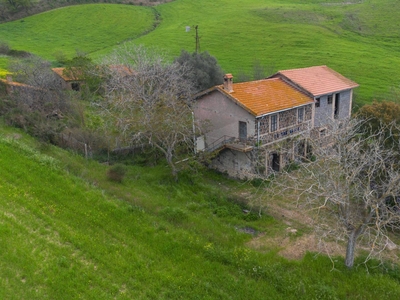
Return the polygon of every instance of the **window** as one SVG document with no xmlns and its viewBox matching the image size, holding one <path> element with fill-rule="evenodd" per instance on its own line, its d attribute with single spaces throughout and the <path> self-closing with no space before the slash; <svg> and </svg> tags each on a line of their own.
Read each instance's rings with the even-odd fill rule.
<svg viewBox="0 0 400 300">
<path fill-rule="evenodd" d="M 302 108 L 298 108 L 298 123 L 302 123 L 304 120 L 304 107 L 300 107 Z"/>
<path fill-rule="evenodd" d="M 278 115 L 274 114 L 276 115 L 272 115 L 271 118 L 270 131 L 273 132 L 277 130 L 278 128 Z"/>
<path fill-rule="evenodd" d="M 316 98 L 315 100 L 316 102 L 315 103 L 315 107 L 320 107 L 320 98 Z"/>
<path fill-rule="evenodd" d="M 332 104 L 333 100 L 333 95 L 328 95 L 327 102 L 328 104 Z"/>
</svg>

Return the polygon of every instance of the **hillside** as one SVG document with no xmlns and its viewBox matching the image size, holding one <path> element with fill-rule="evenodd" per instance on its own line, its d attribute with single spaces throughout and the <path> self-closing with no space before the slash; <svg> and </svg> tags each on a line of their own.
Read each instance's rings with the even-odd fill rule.
<svg viewBox="0 0 400 300">
<path fill-rule="evenodd" d="M 258 63 L 265 67 L 268 73 L 278 70 L 302 67 L 313 65 L 327 65 L 360 84 L 360 88 L 356 92 L 356 102 L 360 104 L 383 98 L 391 99 L 395 97 L 400 76 L 396 69 L 400 62 L 398 35 L 400 28 L 397 24 L 398 1 L 392 0 L 349 1 L 344 3 L 340 1 L 256 0 L 243 1 L 235 0 L 222 0 L 217 3 L 210 0 L 193 1 L 187 0 L 179 0 L 156 6 L 151 9 L 134 6 L 116 5 L 87 5 L 61 9 L 0 25 L 0 36 L 13 48 L 32 52 L 53 61 L 56 53 L 62 52 L 71 56 L 77 50 L 88 52 L 96 59 L 110 52 L 115 45 L 126 40 L 160 48 L 168 51 L 171 57 L 179 55 L 181 49 L 194 50 L 194 31 L 185 32 L 186 26 L 199 25 L 200 47 L 202 51 L 208 51 L 217 58 L 224 70 L 235 75 L 245 72 L 251 74 L 253 64 Z M 159 26 L 154 27 L 154 13 L 158 16 Z M 121 15 L 113 10 L 123 9 L 127 14 Z M 101 23 L 99 29 L 94 19 Z"/>
<path fill-rule="evenodd" d="M 50 10 L 58 8 L 67 6 L 85 4 L 102 3 L 125 4 L 129 5 L 148 6 L 152 6 L 157 5 L 163 3 L 169 2 L 172 0 L 59 0 L 55 1 L 49 0 L 31 0 L 27 1 L 23 0 L 16 0 L 12 1 L 0 1 L 0 23 L 8 22 L 44 12 Z"/>
<path fill-rule="evenodd" d="M 4 41 L 7 41 L 13 49 L 22 50 L 30 52 L 41 56 L 47 59 L 53 59 L 60 55 L 64 55 L 68 57 L 75 55 L 77 51 L 89 53 L 103 49 L 113 47 L 121 42 L 135 38 L 153 29 L 157 20 L 153 9 L 146 7 L 103 4 L 101 5 L 90 5 L 72 6 L 37 15 L 17 21 L 10 22 L 0 25 L 0 35 Z M 108 18 L 111 14 L 114 18 Z"/>
<path fill-rule="evenodd" d="M 334 258 L 336 271 L 332 272 L 332 261 L 327 257 L 308 254 L 301 261 L 289 261 L 277 255 L 279 247 L 269 245 L 257 251 L 248 246 L 262 238 L 272 238 L 284 235 L 287 226 L 281 221 L 264 214 L 261 219 L 255 214 L 246 215 L 238 204 L 242 195 L 255 192 L 251 185 L 232 181 L 220 175 L 203 171 L 197 175 L 192 172 L 184 174 L 178 183 L 170 179 L 168 170 L 161 165 L 154 167 L 131 165 L 122 184 L 110 182 L 105 177 L 108 166 L 91 161 L 51 146 L 42 145 L 13 129 L 0 126 L 0 243 L 2 250 L 0 254 L 0 298 L 5 299 L 55 299 L 62 295 L 62 299 L 208 299 L 265 299 L 266 295 L 271 299 L 341 299 L 358 297 L 364 299 L 396 299 L 400 297 L 400 270 L 391 268 L 387 274 L 369 264 L 369 274 L 364 267 L 349 271 L 345 269 L 342 258 Z M 308 231 L 306 227 L 299 227 L 299 238 Z"/>
</svg>

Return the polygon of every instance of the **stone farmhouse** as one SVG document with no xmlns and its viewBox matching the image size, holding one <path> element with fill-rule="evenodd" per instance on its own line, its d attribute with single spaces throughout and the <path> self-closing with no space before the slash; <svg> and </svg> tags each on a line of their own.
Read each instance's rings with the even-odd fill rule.
<svg viewBox="0 0 400 300">
<path fill-rule="evenodd" d="M 85 75 L 82 71 L 76 68 L 68 68 L 60 67 L 58 68 L 52 68 L 52 70 L 55 74 L 57 78 L 59 85 L 60 89 L 67 90 L 80 91 L 84 88 L 86 84 Z M 108 70 L 112 75 L 118 78 L 122 78 L 127 76 L 131 76 L 135 74 L 135 72 L 129 68 L 123 65 L 108 65 Z M 98 69 L 96 74 L 92 74 L 95 76 L 101 76 L 102 70 Z"/>
<path fill-rule="evenodd" d="M 57 76 L 59 83 L 61 89 L 65 89 L 69 90 L 80 91 L 83 81 L 82 79 L 79 71 L 74 71 L 74 69 L 68 69 L 61 67 L 57 68 L 52 68 L 52 70 Z"/>
<path fill-rule="evenodd" d="M 329 129 L 329 124 L 349 118 L 351 113 L 353 90 L 359 85 L 326 66 L 313 66 L 313 67 L 280 71 L 268 78 L 260 80 L 240 83 L 233 83 L 233 76 L 229 74 L 224 75 L 224 83 L 197 94 L 195 98 L 194 113 L 196 120 L 209 122 L 210 130 L 197 139 L 197 151 L 215 151 L 219 154 L 214 159 L 211 166 L 232 176 L 241 178 L 245 177 L 266 176 L 286 166 L 289 162 L 299 160 L 310 155 L 311 150 L 307 143 L 308 139 L 321 137 L 327 134 Z"/>
</svg>

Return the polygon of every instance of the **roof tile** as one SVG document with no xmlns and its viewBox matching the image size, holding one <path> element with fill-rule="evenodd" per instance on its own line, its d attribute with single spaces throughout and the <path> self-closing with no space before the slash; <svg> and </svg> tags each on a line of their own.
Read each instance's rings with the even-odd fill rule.
<svg viewBox="0 0 400 300">
<path fill-rule="evenodd" d="M 315 97 L 340 91 L 351 89 L 359 86 L 358 84 L 343 76 L 335 71 L 324 65 L 322 66 L 316 66 L 305 68 L 286 70 L 280 71 L 271 77 L 276 77 L 282 75 L 310 93 Z"/>
<path fill-rule="evenodd" d="M 218 89 L 233 98 L 243 106 L 251 113 L 256 116 L 259 116 L 278 111 L 292 108 L 310 103 L 313 103 L 313 99 L 305 94 L 297 90 L 278 78 L 273 78 L 269 79 L 266 79 L 241 83 L 233 83 L 233 92 L 229 93 L 223 89 L 223 85 L 217 86 Z"/>
</svg>

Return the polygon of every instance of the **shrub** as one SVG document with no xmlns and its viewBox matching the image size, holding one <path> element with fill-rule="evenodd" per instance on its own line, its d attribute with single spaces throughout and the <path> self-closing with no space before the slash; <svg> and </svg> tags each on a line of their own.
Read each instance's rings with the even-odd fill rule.
<svg viewBox="0 0 400 300">
<path fill-rule="evenodd" d="M 3 54 L 8 55 L 10 51 L 10 47 L 9 47 L 8 43 L 1 41 L 0 42 L 0 54 Z"/>
<path fill-rule="evenodd" d="M 186 212 L 179 208 L 177 208 L 165 207 L 165 208 L 161 210 L 160 214 L 166 219 L 171 222 L 177 224 L 187 220 L 188 218 L 188 216 Z"/>
<path fill-rule="evenodd" d="M 286 172 L 289 172 L 297 170 L 300 168 L 299 164 L 295 162 L 290 162 L 289 164 L 284 167 L 286 168 L 284 168 Z"/>
<path fill-rule="evenodd" d="M 215 85 L 223 83 L 223 72 L 217 61 L 215 57 L 206 52 L 197 53 L 195 52 L 191 54 L 184 50 L 182 50 L 181 55 L 174 60 L 182 65 L 186 64 L 190 66 L 192 72 L 189 76 L 194 85 L 194 89 L 198 92 L 209 88 Z"/>
<path fill-rule="evenodd" d="M 109 168 L 109 169 L 107 172 L 107 176 L 109 180 L 121 183 L 126 173 L 126 168 L 124 165 L 120 164 L 116 164 Z"/>
</svg>

